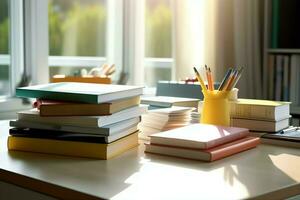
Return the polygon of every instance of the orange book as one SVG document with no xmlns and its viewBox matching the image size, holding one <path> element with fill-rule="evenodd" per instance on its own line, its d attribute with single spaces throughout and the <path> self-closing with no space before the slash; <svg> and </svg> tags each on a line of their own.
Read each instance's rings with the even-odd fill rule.
<svg viewBox="0 0 300 200">
<path fill-rule="evenodd" d="M 260 139 L 257 137 L 247 137 L 228 143 L 209 149 L 204 150 L 200 149 L 191 148 L 187 148 L 172 146 L 153 144 L 145 144 L 146 146 L 145 152 L 176 157 L 196 160 L 209 161 L 213 161 L 221 159 L 235 154 L 244 151 L 248 150 L 255 147 L 260 143 Z"/>
</svg>

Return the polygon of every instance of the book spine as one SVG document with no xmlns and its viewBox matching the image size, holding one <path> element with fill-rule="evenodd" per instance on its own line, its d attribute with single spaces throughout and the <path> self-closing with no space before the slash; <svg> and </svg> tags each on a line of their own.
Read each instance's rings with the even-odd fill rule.
<svg viewBox="0 0 300 200">
<path fill-rule="evenodd" d="M 213 161 L 221 159 L 235 154 L 255 147 L 260 143 L 260 138 L 256 137 L 251 140 L 246 140 L 239 143 L 231 144 L 233 145 L 228 145 L 226 148 L 214 151 L 215 150 L 211 150 L 211 161 Z"/>
</svg>

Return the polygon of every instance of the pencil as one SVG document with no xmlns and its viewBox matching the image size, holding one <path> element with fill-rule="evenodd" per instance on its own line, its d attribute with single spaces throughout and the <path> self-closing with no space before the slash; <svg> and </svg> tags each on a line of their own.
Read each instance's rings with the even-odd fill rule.
<svg viewBox="0 0 300 200">
<path fill-rule="evenodd" d="M 208 89 L 211 90 L 212 90 L 210 81 L 210 77 L 207 65 L 205 65 L 206 76 L 208 85 Z"/>
<path fill-rule="evenodd" d="M 243 71 L 243 67 L 240 67 L 238 71 L 238 73 L 237 77 L 232 85 L 232 88 L 231 89 L 235 87 L 240 78 Z"/>
<path fill-rule="evenodd" d="M 203 81 L 203 80 L 200 75 L 196 68 L 195 67 L 193 68 L 197 78 L 202 88 L 202 90 L 207 91 L 207 89 Z"/>
<path fill-rule="evenodd" d="M 210 85 L 212 92 L 214 89 L 214 84 L 211 70 L 212 69 L 208 68 L 209 69 L 209 73 L 210 83 L 211 87 Z"/>
<path fill-rule="evenodd" d="M 235 79 L 237 75 L 237 71 L 238 73 L 237 69 L 234 69 L 232 72 L 230 77 L 225 87 L 226 92 L 227 91 L 230 91 L 231 86 L 233 83 L 233 82 Z"/>
<path fill-rule="evenodd" d="M 229 77 L 232 71 L 232 68 L 229 68 L 227 72 L 220 85 L 218 89 L 219 91 L 223 90 L 224 87 L 227 81 L 227 80 Z"/>
</svg>

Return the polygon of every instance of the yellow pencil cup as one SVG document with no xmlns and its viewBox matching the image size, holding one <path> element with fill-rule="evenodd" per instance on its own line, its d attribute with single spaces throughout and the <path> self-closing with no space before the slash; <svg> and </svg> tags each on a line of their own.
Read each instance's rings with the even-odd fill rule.
<svg viewBox="0 0 300 200">
<path fill-rule="evenodd" d="M 228 99 L 230 91 L 220 91 L 216 90 L 212 91 L 206 90 L 208 91 L 202 91 L 204 96 L 203 108 L 201 116 L 200 123 L 210 124 L 226 126 L 230 126 L 230 105 Z"/>
</svg>

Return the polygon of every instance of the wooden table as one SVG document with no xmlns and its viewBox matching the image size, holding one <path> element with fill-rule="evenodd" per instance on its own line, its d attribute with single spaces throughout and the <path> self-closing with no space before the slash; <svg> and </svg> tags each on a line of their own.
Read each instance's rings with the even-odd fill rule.
<svg viewBox="0 0 300 200">
<path fill-rule="evenodd" d="M 22 152 L 7 152 L 6 141 L 8 133 L 8 121 L 0 121 L 0 180 L 55 197 L 66 199 L 126 199 L 130 200 L 137 199 L 242 199 L 246 198 L 269 199 L 278 199 L 293 196 L 300 193 L 300 150 L 290 148 L 267 145 L 261 145 L 256 148 L 215 162 L 209 163 L 148 154 L 143 154 L 144 144 L 108 161 L 30 153 Z"/>
</svg>

